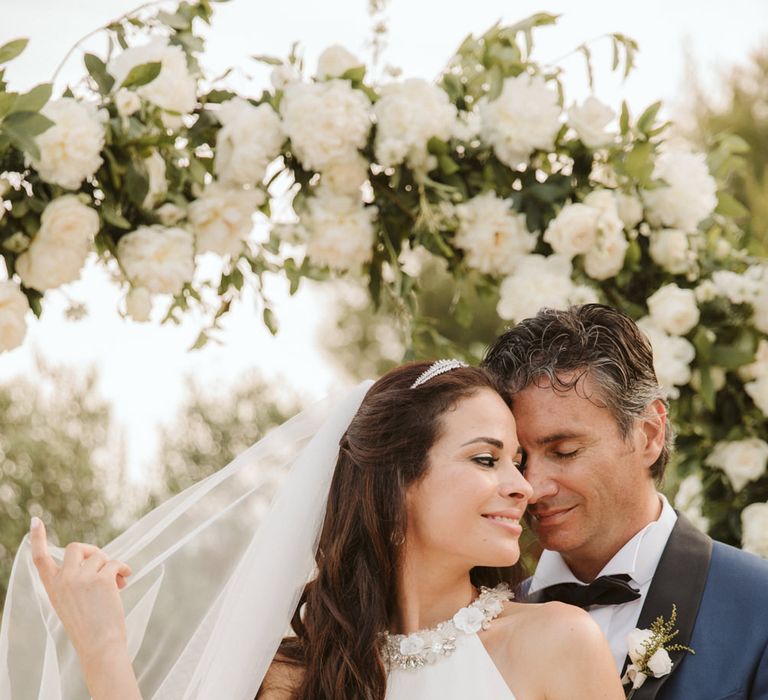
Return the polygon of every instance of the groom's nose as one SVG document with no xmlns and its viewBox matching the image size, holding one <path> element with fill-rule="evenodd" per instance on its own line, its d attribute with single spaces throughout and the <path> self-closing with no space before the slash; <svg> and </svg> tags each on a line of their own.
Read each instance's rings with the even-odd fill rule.
<svg viewBox="0 0 768 700">
<path fill-rule="evenodd" d="M 538 460 L 532 455 L 528 455 L 526 462 L 524 476 L 531 486 L 532 490 L 532 494 L 528 502 L 531 506 L 541 500 L 554 496 L 558 490 L 558 485 L 546 468 L 539 464 Z"/>
</svg>

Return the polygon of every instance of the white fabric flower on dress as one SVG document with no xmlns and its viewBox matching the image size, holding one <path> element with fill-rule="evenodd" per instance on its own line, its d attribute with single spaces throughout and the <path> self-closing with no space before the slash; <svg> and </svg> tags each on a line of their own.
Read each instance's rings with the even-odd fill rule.
<svg viewBox="0 0 768 700">
<path fill-rule="evenodd" d="M 654 323 L 667 333 L 677 336 L 685 335 L 699 323 L 700 313 L 697 303 L 695 292 L 690 289 L 682 289 L 675 283 L 663 286 L 648 298 L 647 302 L 650 316 Z"/>
<path fill-rule="evenodd" d="M 768 502 L 766 503 L 753 503 L 745 507 L 741 512 L 742 530 L 742 548 L 746 551 L 768 559 Z"/>
<path fill-rule="evenodd" d="M 593 96 L 589 96 L 580 106 L 575 104 L 568 110 L 568 123 L 573 127 L 583 144 L 592 149 L 596 149 L 610 144 L 615 135 L 607 130 L 608 125 L 616 116 L 615 112 L 609 107 Z"/>
<path fill-rule="evenodd" d="M 728 477 L 734 490 L 740 492 L 748 482 L 757 480 L 765 474 L 768 463 L 768 443 L 758 438 L 753 437 L 734 441 L 721 441 L 716 443 L 711 453 L 704 461 L 708 465 L 722 469 Z"/>
<path fill-rule="evenodd" d="M 54 125 L 35 138 L 40 154 L 40 158 L 30 160 L 43 180 L 70 190 L 78 189 L 84 180 L 94 175 L 103 162 L 101 154 L 105 141 L 104 113 L 98 110 L 93 104 L 66 97 L 47 103 L 41 110 L 41 114 L 53 121 Z"/>
<path fill-rule="evenodd" d="M 469 606 L 463 608 L 456 612 L 452 619 L 457 629 L 468 634 L 476 633 L 481 630 L 485 617 L 483 611 L 476 607 Z"/>
<path fill-rule="evenodd" d="M 423 651 L 425 644 L 423 639 L 418 634 L 414 633 L 401 640 L 399 647 L 400 653 L 406 656 L 409 656 L 421 653 Z"/>
<path fill-rule="evenodd" d="M 537 236 L 528 231 L 525 216 L 514 211 L 511 200 L 499 198 L 494 192 L 487 192 L 456 206 L 455 210 L 459 223 L 454 242 L 457 247 L 465 251 L 467 264 L 483 273 L 492 274 L 512 274 L 519 259 L 534 250 Z"/>
<path fill-rule="evenodd" d="M 561 110 L 556 90 L 549 87 L 541 76 L 522 74 L 516 77 L 506 78 L 499 96 L 493 101 L 480 101 L 479 108 L 482 121 L 481 135 L 485 142 L 491 146 L 499 160 L 514 169 L 528 160 L 531 154 L 538 149 L 548 151 L 554 148 L 555 139 L 560 129 Z"/>
<path fill-rule="evenodd" d="M 15 283 L 9 280 L 1 280 L 0 285 L 0 352 L 9 351 L 21 345 L 26 334 L 27 328 L 25 317 L 30 309 L 27 298 Z"/>
</svg>

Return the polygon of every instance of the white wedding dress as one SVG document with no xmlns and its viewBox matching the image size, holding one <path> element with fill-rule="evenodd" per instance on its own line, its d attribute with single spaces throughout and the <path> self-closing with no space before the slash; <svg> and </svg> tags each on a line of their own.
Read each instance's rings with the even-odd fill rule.
<svg viewBox="0 0 768 700">
<path fill-rule="evenodd" d="M 390 673 L 387 687 L 386 700 L 471 700 L 516 700 L 514 695 L 491 658 L 477 634 L 467 634 L 457 638 L 455 651 L 449 656 L 438 659 L 435 663 L 414 669 L 394 668 Z"/>
</svg>

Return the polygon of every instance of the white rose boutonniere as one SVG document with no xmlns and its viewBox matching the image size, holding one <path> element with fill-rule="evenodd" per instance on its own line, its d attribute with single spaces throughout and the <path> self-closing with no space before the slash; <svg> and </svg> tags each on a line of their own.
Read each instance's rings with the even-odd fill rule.
<svg viewBox="0 0 768 700">
<path fill-rule="evenodd" d="M 661 615 L 653 622 L 650 629 L 636 629 L 627 636 L 628 654 L 631 662 L 628 666 L 625 674 L 622 679 L 623 684 L 631 684 L 627 695 L 628 699 L 633 697 L 636 690 L 642 686 L 649 677 L 660 678 L 667 675 L 672 671 L 673 663 L 669 655 L 669 651 L 687 651 L 691 653 L 696 653 L 690 647 L 678 644 L 667 644 L 679 634 L 679 630 L 675 629 L 677 614 L 676 606 L 674 605 L 668 622 Z"/>
</svg>

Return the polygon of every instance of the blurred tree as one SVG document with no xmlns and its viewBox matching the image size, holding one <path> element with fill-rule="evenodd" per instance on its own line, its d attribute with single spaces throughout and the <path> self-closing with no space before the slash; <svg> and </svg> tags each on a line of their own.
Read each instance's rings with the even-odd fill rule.
<svg viewBox="0 0 768 700">
<path fill-rule="evenodd" d="M 112 423 L 110 406 L 97 392 L 97 375 L 92 369 L 81 377 L 69 369 L 51 368 L 38 359 L 38 372 L 34 380 L 15 379 L 0 386 L 0 536 L 0 610 L 4 601 L 13 560 L 17 547 L 28 530 L 30 515 L 43 518 L 53 542 L 85 541 L 104 544 L 115 535 L 116 520 L 124 510 L 120 494 L 125 480 L 125 457 Z"/>
</svg>

